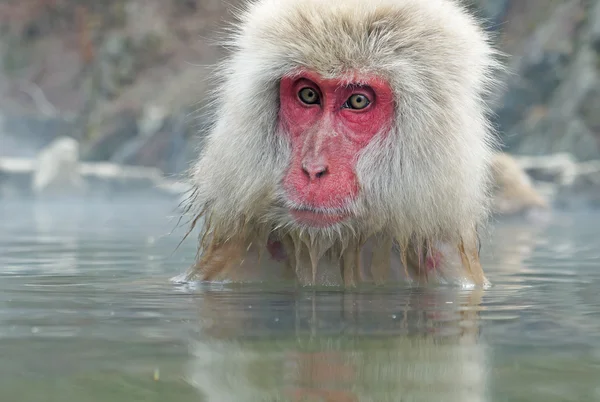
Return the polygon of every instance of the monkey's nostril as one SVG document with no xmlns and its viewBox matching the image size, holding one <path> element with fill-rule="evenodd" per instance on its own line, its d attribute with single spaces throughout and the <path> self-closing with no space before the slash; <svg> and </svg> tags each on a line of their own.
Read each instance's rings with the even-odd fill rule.
<svg viewBox="0 0 600 402">
<path fill-rule="evenodd" d="M 302 168 L 303 173 L 311 180 L 321 179 L 323 177 L 328 173 L 328 167 L 324 165 L 303 165 Z"/>
<path fill-rule="evenodd" d="M 320 178 L 324 176 L 327 172 L 327 168 L 324 168 L 323 170 L 316 173 L 315 176 L 316 178 Z"/>
</svg>

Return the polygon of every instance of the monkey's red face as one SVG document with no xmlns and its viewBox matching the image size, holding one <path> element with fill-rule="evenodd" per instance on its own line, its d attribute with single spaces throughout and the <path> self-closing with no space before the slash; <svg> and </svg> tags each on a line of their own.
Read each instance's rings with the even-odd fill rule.
<svg viewBox="0 0 600 402">
<path fill-rule="evenodd" d="M 280 85 L 280 121 L 282 132 L 289 136 L 292 149 L 292 161 L 283 181 L 284 191 L 293 206 L 290 211 L 296 221 L 307 226 L 324 227 L 340 222 L 347 218 L 348 207 L 359 194 L 360 188 L 356 173 L 356 166 L 359 154 L 375 136 L 384 132 L 391 126 L 394 110 L 393 94 L 390 86 L 380 78 L 358 76 L 355 84 L 340 80 L 323 79 L 318 75 L 308 71 L 296 76 L 283 78 Z"/>
</svg>

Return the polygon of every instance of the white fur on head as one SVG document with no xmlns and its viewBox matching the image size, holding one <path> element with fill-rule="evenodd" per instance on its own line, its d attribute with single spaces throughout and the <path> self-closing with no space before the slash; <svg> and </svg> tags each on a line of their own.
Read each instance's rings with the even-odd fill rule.
<svg viewBox="0 0 600 402">
<path fill-rule="evenodd" d="M 280 194 L 280 184 L 289 162 L 290 149 L 285 137 L 277 134 L 279 79 L 299 68 L 311 70 L 329 78 L 346 76 L 355 72 L 378 75 L 390 82 L 395 98 L 395 123 L 393 131 L 372 141 L 359 158 L 357 172 L 362 194 L 354 207 L 361 230 L 386 232 L 398 239 L 456 239 L 485 220 L 489 205 L 489 164 L 495 143 L 486 117 L 487 109 L 483 98 L 492 87 L 495 69 L 499 67 L 485 32 L 457 2 L 449 0 L 258 0 L 249 3 L 240 13 L 239 22 L 225 43 L 233 52 L 219 67 L 214 127 L 206 139 L 202 154 L 193 171 L 194 194 L 190 202 L 194 208 L 210 217 L 213 232 L 226 237 L 246 228 L 281 224 L 270 219 Z"/>
</svg>

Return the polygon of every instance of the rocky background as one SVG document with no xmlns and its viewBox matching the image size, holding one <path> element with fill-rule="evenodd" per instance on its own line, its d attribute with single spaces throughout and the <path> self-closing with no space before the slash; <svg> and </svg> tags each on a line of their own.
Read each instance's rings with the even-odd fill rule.
<svg viewBox="0 0 600 402">
<path fill-rule="evenodd" d="M 76 177 L 66 181 L 87 183 L 89 188 L 121 176 L 120 187 L 129 188 L 130 180 L 164 188 L 169 187 L 161 178 L 176 176 L 183 172 L 197 151 L 198 140 L 204 121 L 201 107 L 205 96 L 207 67 L 221 55 L 221 49 L 211 44 L 237 0 L 0 0 L 0 198 L 27 189 L 37 191 L 46 188 L 53 179 L 39 165 L 58 158 L 53 170 L 71 171 L 73 166 L 83 163 Z M 464 0 L 485 22 L 486 28 L 494 33 L 497 45 L 507 55 L 506 62 L 510 70 L 504 91 L 494 100 L 495 120 L 507 152 L 513 154 L 535 184 L 557 204 L 563 205 L 576 194 L 588 205 L 597 205 L 600 197 L 600 109 L 600 0 Z"/>
</svg>

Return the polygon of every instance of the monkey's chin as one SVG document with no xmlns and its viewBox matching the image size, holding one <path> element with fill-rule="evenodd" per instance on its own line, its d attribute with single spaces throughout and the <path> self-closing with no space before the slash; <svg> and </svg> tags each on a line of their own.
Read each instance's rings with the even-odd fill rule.
<svg viewBox="0 0 600 402">
<path fill-rule="evenodd" d="M 300 210 L 294 209 L 289 211 L 290 212 L 295 221 L 300 224 L 305 226 L 317 228 L 324 228 L 332 226 L 345 220 L 348 216 L 344 214 L 338 213 L 332 213 L 318 212 L 307 210 Z"/>
</svg>

